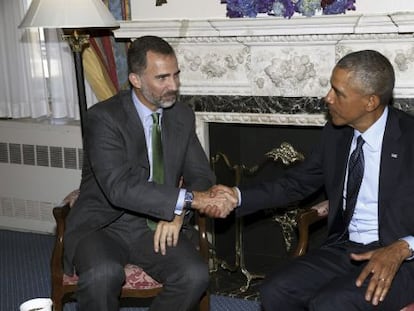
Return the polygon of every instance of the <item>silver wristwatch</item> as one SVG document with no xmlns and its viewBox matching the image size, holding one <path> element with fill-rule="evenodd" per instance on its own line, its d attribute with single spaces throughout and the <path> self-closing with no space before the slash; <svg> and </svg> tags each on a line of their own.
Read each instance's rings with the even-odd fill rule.
<svg viewBox="0 0 414 311">
<path fill-rule="evenodd" d="M 194 197 L 193 192 L 189 191 L 186 191 L 184 199 L 184 209 L 188 209 L 187 210 L 192 208 L 192 204 L 193 200 Z"/>
</svg>

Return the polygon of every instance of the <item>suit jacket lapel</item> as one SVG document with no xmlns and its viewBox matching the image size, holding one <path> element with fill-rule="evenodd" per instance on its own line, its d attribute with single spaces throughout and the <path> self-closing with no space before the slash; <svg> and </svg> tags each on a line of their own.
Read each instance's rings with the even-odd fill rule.
<svg viewBox="0 0 414 311">
<path fill-rule="evenodd" d="M 130 91 L 126 92 L 122 98 L 122 106 L 125 111 L 126 116 L 125 125 L 128 132 L 128 137 L 131 137 L 131 140 L 127 143 L 131 145 L 131 150 L 136 150 L 137 155 L 137 159 L 143 167 L 147 167 L 149 170 L 149 160 L 147 154 L 147 149 L 145 136 L 144 129 L 143 125 L 140 119 L 132 99 Z M 145 152 L 141 151 L 145 149 Z"/>
<path fill-rule="evenodd" d="M 341 131 L 341 135 L 337 137 L 332 148 L 336 148 L 336 155 L 332 154 L 331 156 L 336 158 L 331 160 L 336 164 L 334 165 L 332 181 L 332 192 L 336 196 L 333 198 L 329 197 L 330 203 L 330 209 L 333 209 L 334 212 L 329 214 L 331 226 L 330 231 L 335 231 L 343 229 L 343 224 L 339 222 L 343 220 L 342 216 L 343 210 L 343 195 L 344 183 L 346 172 L 348 158 L 350 145 L 353 137 L 353 131 L 351 128 L 347 128 Z"/>
<path fill-rule="evenodd" d="M 400 157 L 404 147 L 399 141 L 399 139 L 402 134 L 399 124 L 398 118 L 393 109 L 390 107 L 386 126 L 384 134 L 382 147 L 380 168 L 379 193 L 378 201 L 379 209 L 379 223 L 381 223 L 381 217 L 383 209 L 389 207 L 391 202 L 390 201 L 393 193 L 393 189 L 398 182 L 397 177 L 401 169 L 402 169 Z"/>
<path fill-rule="evenodd" d="M 176 151 L 183 150 L 179 145 L 185 139 L 182 139 L 184 125 L 172 112 L 174 107 L 163 110 L 162 131 L 163 150 L 164 164 L 165 175 L 166 177 L 165 182 L 175 184 L 175 173 L 173 172 L 177 167 L 177 163 L 181 162 L 178 160 L 179 153 Z"/>
</svg>

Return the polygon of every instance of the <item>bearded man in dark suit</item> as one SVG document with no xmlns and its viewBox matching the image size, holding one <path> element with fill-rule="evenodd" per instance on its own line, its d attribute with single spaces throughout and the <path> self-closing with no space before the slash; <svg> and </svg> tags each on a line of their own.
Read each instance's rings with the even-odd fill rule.
<svg viewBox="0 0 414 311">
<path fill-rule="evenodd" d="M 88 110 L 85 138 L 85 157 L 79 196 L 67 219 L 65 235 L 65 266 L 67 274 L 73 273 L 73 268 L 79 276 L 77 299 L 80 311 L 119 311 L 119 294 L 125 278 L 124 265 L 130 263 L 138 265 L 152 277 L 163 284 L 163 291 L 153 300 L 150 310 L 188 310 L 195 306 L 207 288 L 209 281 L 208 268 L 191 239 L 193 228 L 188 222 L 193 212 L 208 194 L 196 192 L 210 187 L 216 182 L 206 156 L 196 136 L 194 111 L 186 105 L 177 101 L 180 72 L 175 54 L 171 46 L 160 37 L 146 36 L 134 40 L 128 51 L 129 80 L 132 86 L 131 90 L 121 92 L 109 99 L 95 105 Z M 152 146 L 154 130 L 161 131 L 161 148 Z M 223 217 L 231 210 L 225 204 L 225 200 L 217 199 L 214 204 L 223 211 Z M 161 164 L 153 158 L 154 153 L 160 154 L 162 148 Z M 185 188 L 180 188 L 183 179 Z"/>
</svg>

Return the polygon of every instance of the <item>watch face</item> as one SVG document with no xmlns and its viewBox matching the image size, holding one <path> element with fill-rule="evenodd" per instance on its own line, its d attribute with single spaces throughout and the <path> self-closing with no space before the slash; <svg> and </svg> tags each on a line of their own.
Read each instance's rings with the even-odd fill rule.
<svg viewBox="0 0 414 311">
<path fill-rule="evenodd" d="M 185 201 L 191 201 L 192 203 L 193 197 L 193 193 L 191 192 L 186 192 L 185 197 Z"/>
<path fill-rule="evenodd" d="M 185 197 L 184 200 L 185 204 L 185 208 L 190 209 L 191 207 L 191 206 L 193 199 L 193 193 L 189 191 L 185 193 Z"/>
</svg>

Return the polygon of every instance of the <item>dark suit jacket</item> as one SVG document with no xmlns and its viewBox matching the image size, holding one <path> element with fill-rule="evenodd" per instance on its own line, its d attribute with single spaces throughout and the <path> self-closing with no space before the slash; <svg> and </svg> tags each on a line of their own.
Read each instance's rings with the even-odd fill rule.
<svg viewBox="0 0 414 311">
<path fill-rule="evenodd" d="M 321 140 L 311 155 L 299 167 L 290 170 L 284 177 L 272 182 L 267 182 L 251 187 L 240 187 L 242 198 L 242 203 L 237 212 L 240 216 L 254 212 L 260 209 L 275 207 L 304 198 L 324 186 L 329 200 L 328 230 L 331 237 L 336 233 L 335 222 L 336 216 L 342 209 L 342 194 L 348 155 L 353 133 L 353 129 L 349 127 L 334 127 L 329 121 L 324 127 Z M 389 113 L 383 140 L 380 168 L 379 195 L 378 201 L 379 215 L 379 241 L 381 245 L 385 246 L 403 237 L 414 234 L 414 117 L 389 106 Z"/>
<path fill-rule="evenodd" d="M 148 181 L 150 169 L 143 126 L 133 103 L 130 91 L 123 91 L 111 98 L 88 109 L 85 142 L 85 157 L 79 196 L 67 219 L 65 235 L 65 250 L 66 268 L 72 261 L 77 243 L 82 237 L 113 222 L 126 211 L 136 214 L 140 220 L 141 228 L 147 228 L 146 221 L 147 216 L 169 221 L 173 219 L 178 195 L 180 178 L 184 178 L 186 188 L 192 190 L 205 190 L 215 183 L 215 177 L 211 170 L 206 156 L 195 133 L 195 117 L 191 108 L 178 102 L 174 106 L 163 111 L 162 134 L 165 178 L 163 186 Z"/>
</svg>

